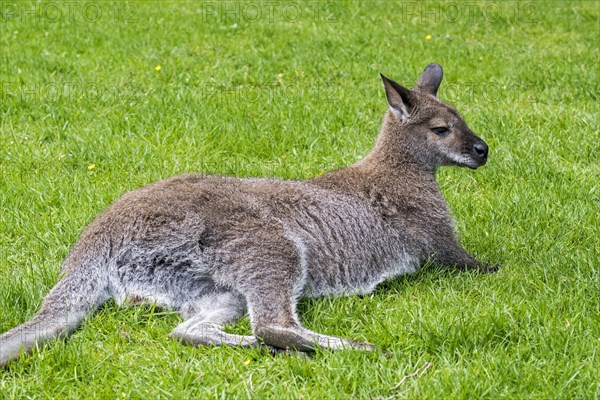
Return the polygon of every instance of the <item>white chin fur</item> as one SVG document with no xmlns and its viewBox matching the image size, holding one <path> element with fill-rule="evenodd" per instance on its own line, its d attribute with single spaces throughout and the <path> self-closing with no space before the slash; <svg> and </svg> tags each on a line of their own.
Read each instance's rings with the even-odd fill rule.
<svg viewBox="0 0 600 400">
<path fill-rule="evenodd" d="M 475 169 L 475 168 L 479 167 L 479 163 L 470 157 L 460 154 L 446 152 L 445 155 L 455 164 L 459 166 L 467 167 Z"/>
</svg>

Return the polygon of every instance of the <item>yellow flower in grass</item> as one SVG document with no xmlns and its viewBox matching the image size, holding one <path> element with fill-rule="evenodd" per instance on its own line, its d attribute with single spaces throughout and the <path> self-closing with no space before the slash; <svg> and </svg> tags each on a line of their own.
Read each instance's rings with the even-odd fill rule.
<svg viewBox="0 0 600 400">
<path fill-rule="evenodd" d="M 96 167 L 95 164 L 91 163 L 93 164 L 89 164 L 87 168 L 90 172 L 91 171 Z"/>
<path fill-rule="evenodd" d="M 251 361 L 252 360 L 248 359 L 244 361 L 244 363 L 246 366 L 250 365 Z"/>
<path fill-rule="evenodd" d="M 155 71 L 160 71 L 162 67 L 159 65 L 158 64 L 155 68 L 154 67 Z"/>
<path fill-rule="evenodd" d="M 425 40 L 431 40 L 432 39 L 432 35 L 429 34 L 425 36 Z"/>
</svg>

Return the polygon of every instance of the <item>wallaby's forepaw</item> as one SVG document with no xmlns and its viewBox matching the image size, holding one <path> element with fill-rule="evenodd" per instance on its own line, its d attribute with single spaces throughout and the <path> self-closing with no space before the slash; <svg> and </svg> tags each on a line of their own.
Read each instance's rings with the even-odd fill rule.
<svg viewBox="0 0 600 400">
<path fill-rule="evenodd" d="M 482 265 L 479 269 L 480 272 L 485 274 L 494 273 L 498 272 L 502 266 L 503 265 L 497 264 L 493 264 L 495 265 Z"/>
</svg>

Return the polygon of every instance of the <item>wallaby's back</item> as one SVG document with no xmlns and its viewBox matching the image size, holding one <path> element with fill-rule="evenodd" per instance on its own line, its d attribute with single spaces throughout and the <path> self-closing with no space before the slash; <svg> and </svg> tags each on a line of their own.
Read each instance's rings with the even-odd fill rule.
<svg viewBox="0 0 600 400">
<path fill-rule="evenodd" d="M 213 176 L 187 175 L 156 183 L 123 196 L 96 222 L 89 227 L 89 231 L 98 232 L 107 226 L 120 226 L 117 230 L 106 232 L 111 241 L 152 248 L 155 257 L 159 245 L 172 257 L 178 247 L 183 248 L 187 259 L 191 253 L 196 257 L 195 267 L 199 273 L 226 275 L 220 279 L 227 280 L 227 274 L 238 274 L 230 268 L 244 263 L 244 258 L 251 257 L 258 233 L 265 243 L 291 242 L 300 247 L 306 260 L 307 273 L 305 295 L 316 295 L 345 292 L 368 292 L 388 275 L 382 271 L 394 264 L 394 272 L 413 272 L 417 266 L 418 257 L 410 240 L 398 227 L 401 219 L 394 226 L 384 220 L 368 198 L 357 193 L 353 195 L 330 188 L 322 188 L 317 182 L 287 181 L 268 179 L 245 179 Z M 130 227 L 122 229 L 127 220 Z"/>
</svg>

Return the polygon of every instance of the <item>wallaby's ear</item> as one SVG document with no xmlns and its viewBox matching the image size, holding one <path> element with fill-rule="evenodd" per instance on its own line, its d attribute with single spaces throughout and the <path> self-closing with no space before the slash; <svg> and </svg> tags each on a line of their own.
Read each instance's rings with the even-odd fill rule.
<svg viewBox="0 0 600 400">
<path fill-rule="evenodd" d="M 443 71 L 442 67 L 438 64 L 432 63 L 427 66 L 422 73 L 419 78 L 415 88 L 419 90 L 436 96 L 439 87 L 443 77 Z"/>
<path fill-rule="evenodd" d="M 397 115 L 400 120 L 404 122 L 409 118 L 411 109 L 414 105 L 414 97 L 410 90 L 389 79 L 380 73 L 386 93 L 387 99 L 392 111 Z"/>
</svg>

